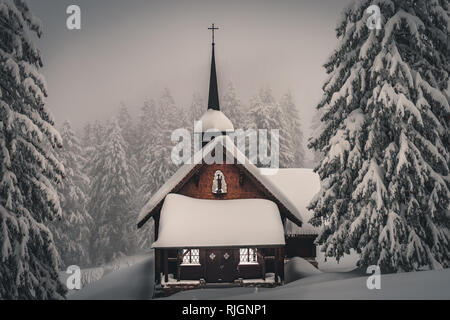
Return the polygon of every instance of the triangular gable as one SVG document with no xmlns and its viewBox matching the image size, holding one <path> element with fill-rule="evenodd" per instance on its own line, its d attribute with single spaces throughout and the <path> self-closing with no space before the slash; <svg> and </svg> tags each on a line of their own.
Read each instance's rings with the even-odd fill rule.
<svg viewBox="0 0 450 320">
<path fill-rule="evenodd" d="M 301 214 L 295 206 L 268 177 L 263 174 L 263 170 L 268 170 L 258 168 L 239 150 L 228 136 L 220 136 L 211 141 L 203 148 L 194 155 L 194 163 L 186 164 L 180 167 L 170 179 L 156 192 L 142 209 L 139 215 L 137 223 L 138 228 L 142 227 L 158 210 L 162 205 L 166 196 L 170 193 L 176 193 L 202 166 L 207 165 L 203 161 L 216 147 L 219 144 L 224 147 L 227 156 L 234 158 L 236 165 L 242 167 L 243 171 L 261 186 L 265 194 L 280 206 L 280 210 L 287 218 L 300 227 L 302 224 Z"/>
</svg>

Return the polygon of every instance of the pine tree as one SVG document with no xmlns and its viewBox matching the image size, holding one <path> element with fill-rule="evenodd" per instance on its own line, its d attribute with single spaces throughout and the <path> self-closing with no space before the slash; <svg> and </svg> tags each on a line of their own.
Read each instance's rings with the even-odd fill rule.
<svg viewBox="0 0 450 320">
<path fill-rule="evenodd" d="M 113 120 L 108 126 L 104 143 L 99 147 L 90 167 L 90 192 L 89 211 L 94 220 L 95 230 L 92 234 L 91 243 L 91 259 L 94 263 L 99 264 L 108 262 L 116 258 L 133 252 L 134 248 L 133 238 L 131 237 L 134 233 L 135 229 L 130 229 L 136 218 L 132 210 L 130 201 L 132 198 L 132 185 L 129 168 L 126 159 L 126 146 L 119 126 L 117 120 Z"/>
<path fill-rule="evenodd" d="M 174 144 L 171 139 L 171 136 L 174 130 L 184 127 L 186 123 L 184 117 L 182 116 L 183 112 L 177 107 L 169 90 L 165 89 L 159 101 L 157 113 L 158 124 L 156 128 L 156 136 L 155 143 L 149 151 L 152 155 L 154 160 L 151 165 L 150 170 L 155 188 L 155 191 L 159 189 L 173 174 L 178 167 L 172 162 L 171 155 Z"/>
<path fill-rule="evenodd" d="M 186 124 L 186 120 L 184 116 L 184 112 L 176 105 L 171 93 L 169 89 L 165 88 L 158 102 L 157 107 L 157 117 L 158 121 L 157 126 L 158 144 L 167 148 L 171 150 L 172 143 L 171 138 L 172 133 L 175 129 L 182 128 Z M 170 152 L 169 157 L 170 159 Z"/>
<path fill-rule="evenodd" d="M 323 111 L 321 132 L 310 143 L 311 148 L 324 153 L 324 158 L 316 169 L 322 180 L 322 189 L 310 206 L 315 210 L 312 222 L 316 225 L 323 223 L 324 228 L 318 239 L 327 256 L 341 257 L 354 248 L 360 255 L 359 266 L 378 265 L 385 271 L 406 271 L 450 266 L 449 199 L 449 127 L 450 113 L 449 102 L 444 95 L 450 71 L 448 37 L 449 19 L 449 5 L 447 1 L 362 1 L 354 3 L 344 11 L 342 21 L 338 24 L 337 33 L 340 43 L 325 65 L 330 76 L 324 87 L 324 96 L 318 107 Z M 366 25 L 367 15 L 365 11 L 372 3 L 380 6 L 384 23 L 381 30 L 370 30 Z"/>
<path fill-rule="evenodd" d="M 141 200 L 139 192 L 141 180 L 138 158 L 141 151 L 139 144 L 139 137 L 140 133 L 137 131 L 138 127 L 136 127 L 127 107 L 122 102 L 117 117 L 117 122 L 121 130 L 121 132 L 125 142 L 126 159 L 131 181 L 131 195 L 128 201 L 129 205 L 130 215 L 137 217 L 140 209 L 141 208 L 140 203 Z M 133 219 L 129 221 L 129 227 L 131 231 L 129 235 L 130 237 L 130 241 L 134 243 L 136 239 L 132 238 L 136 236 L 136 234 L 135 217 Z"/>
<path fill-rule="evenodd" d="M 143 181 L 141 186 L 140 193 L 145 204 L 158 189 L 175 173 L 177 166 L 172 162 L 171 155 L 172 149 L 174 145 L 171 140 L 172 133 L 175 129 L 187 127 L 189 122 L 187 114 L 177 106 L 169 90 L 166 88 L 163 93 L 157 104 L 153 102 L 145 106 L 143 111 L 142 119 L 151 119 L 152 121 L 147 131 L 148 137 L 147 143 L 144 150 L 143 166 L 141 168 L 141 177 Z M 143 229 L 138 232 L 138 240 L 140 248 L 149 248 L 154 234 L 153 224 L 147 224 Z"/>
<path fill-rule="evenodd" d="M 148 101 L 145 101 L 140 113 L 138 124 L 138 147 L 140 151 L 137 155 L 139 165 L 139 169 L 140 175 L 142 175 L 143 169 L 147 163 L 147 161 L 151 162 L 149 155 L 151 158 L 151 153 L 147 153 L 147 149 L 154 145 L 158 130 L 158 121 L 157 116 L 156 103 L 152 100 Z M 140 181 L 143 182 L 146 180 L 141 177 Z M 149 183 L 147 180 L 145 183 Z"/>
<path fill-rule="evenodd" d="M 57 154 L 65 168 L 65 178 L 62 183 L 58 184 L 57 189 L 61 203 L 63 219 L 53 222 L 50 228 L 64 267 L 72 265 L 77 265 L 83 267 L 90 265 L 89 252 L 89 245 L 90 229 L 92 225 L 92 219 L 87 210 L 87 189 L 89 185 L 89 180 L 83 171 L 85 160 L 83 156 L 83 150 L 79 141 L 71 127 L 69 122 L 65 121 L 63 124 L 60 132 L 63 140 L 63 147 Z"/>
<path fill-rule="evenodd" d="M 66 291 L 58 278 L 58 255 L 50 232 L 47 226 L 50 221 L 57 217 L 61 217 L 61 210 L 58 197 L 52 183 L 61 181 L 64 168 L 54 155 L 53 148 L 61 146 L 61 137 L 53 126 L 54 122 L 50 112 L 46 106 L 47 89 L 44 77 L 39 73 L 42 63 L 40 53 L 33 44 L 31 35 L 42 36 L 42 27 L 39 20 L 32 14 L 26 2 L 22 0 L 10 1 L 0 0 L 0 182 L 0 299 L 62 299 Z"/>
<path fill-rule="evenodd" d="M 91 144 L 91 139 L 93 128 L 92 124 L 88 122 L 88 123 L 85 124 L 83 128 L 83 133 L 81 141 L 83 147 L 86 147 Z"/>
<path fill-rule="evenodd" d="M 88 160 L 91 155 L 95 154 L 96 147 L 101 145 L 104 141 L 105 135 L 105 129 L 103 124 L 98 121 L 93 122 L 95 123 L 87 123 L 84 128 L 84 132 L 82 141 L 83 147 L 86 153 Z"/>
<path fill-rule="evenodd" d="M 132 118 L 126 105 L 122 102 L 119 108 L 117 115 L 117 121 L 122 133 L 125 142 L 127 158 L 131 167 L 135 170 L 137 167 L 137 154 L 139 153 L 138 138 L 139 134 Z"/>
<path fill-rule="evenodd" d="M 198 93 L 194 93 L 191 105 L 187 113 L 187 125 L 189 130 L 192 131 L 197 120 L 198 121 L 204 115 L 207 110 L 207 106 L 204 100 Z"/>
<path fill-rule="evenodd" d="M 153 155 L 153 151 L 155 147 L 155 141 L 158 135 L 157 126 L 158 118 L 157 116 L 156 103 L 152 100 L 145 102 L 142 108 L 139 123 L 140 141 L 139 145 L 142 152 L 139 153 L 139 161 L 140 166 L 139 170 L 140 174 L 139 185 L 139 203 L 138 208 L 142 208 L 148 201 L 156 190 L 154 181 L 152 179 L 152 165 L 155 159 Z M 150 249 L 152 242 L 154 233 L 153 226 L 153 222 L 147 222 L 142 228 L 137 231 L 137 240 L 139 248 L 144 249 Z"/>
<path fill-rule="evenodd" d="M 322 113 L 323 109 L 316 109 L 313 116 L 310 127 L 311 132 L 311 136 L 308 141 L 309 142 L 311 141 L 320 134 L 322 127 L 321 129 L 322 121 L 321 123 Z M 310 167 L 316 167 L 321 162 L 324 157 L 323 152 L 319 150 L 311 150 L 312 152 L 312 157 L 310 165 Z"/>
<path fill-rule="evenodd" d="M 233 83 L 230 82 L 227 87 L 224 95 L 221 102 L 221 107 L 224 113 L 231 121 L 236 129 L 245 129 L 245 126 L 248 122 L 246 113 L 241 102 L 238 98 L 236 93 L 236 89 Z"/>
<path fill-rule="evenodd" d="M 286 147 L 294 156 L 291 162 L 285 164 L 286 167 L 295 168 L 299 168 L 304 167 L 305 163 L 305 153 L 303 145 L 303 133 L 299 113 L 297 108 L 290 93 L 288 93 L 283 96 L 281 103 L 281 108 L 286 126 L 283 131 L 287 138 L 285 139 Z"/>
<path fill-rule="evenodd" d="M 288 124 L 282 109 L 273 96 L 270 88 L 264 88 L 260 90 L 259 94 L 251 99 L 249 113 L 249 122 L 246 127 L 258 130 L 264 129 L 268 131 L 268 147 L 270 151 L 272 148 L 271 143 L 272 139 L 271 130 L 279 130 L 279 163 L 280 167 L 289 167 L 290 164 L 295 162 L 295 153 L 289 148 L 288 139 L 289 141 L 288 130 Z M 259 166 L 265 166 L 261 163 L 258 163 Z"/>
</svg>

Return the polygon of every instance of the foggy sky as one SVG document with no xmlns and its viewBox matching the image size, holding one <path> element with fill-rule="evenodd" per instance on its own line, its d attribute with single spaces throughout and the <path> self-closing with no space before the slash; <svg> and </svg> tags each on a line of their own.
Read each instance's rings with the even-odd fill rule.
<svg viewBox="0 0 450 320">
<path fill-rule="evenodd" d="M 279 98 L 288 91 L 293 94 L 301 115 L 305 131 L 308 130 L 314 109 L 321 96 L 321 90 L 326 74 L 322 66 L 337 43 L 334 30 L 341 11 L 350 0 L 282 0 L 276 1 L 254 0 L 193 0 L 189 1 L 177 0 L 152 1 L 138 0 L 31 0 L 30 4 L 33 10 L 44 23 L 44 37 L 36 43 L 42 52 L 45 65 L 43 71 L 49 86 L 48 104 L 58 123 L 68 120 L 79 130 L 87 120 L 104 119 L 114 114 L 122 101 L 136 114 L 146 98 L 158 98 L 165 87 L 170 89 L 178 105 L 187 106 L 191 103 L 193 93 L 198 91 L 207 101 L 211 48 L 211 35 L 207 28 L 213 21 L 220 29 L 216 34 L 216 60 L 219 83 L 219 94 L 223 95 L 225 86 L 230 81 L 234 82 L 239 97 L 245 104 L 263 85 L 272 87 L 274 95 Z M 80 5 L 82 12 L 82 30 L 66 30 L 66 7 L 71 4 Z"/>
</svg>

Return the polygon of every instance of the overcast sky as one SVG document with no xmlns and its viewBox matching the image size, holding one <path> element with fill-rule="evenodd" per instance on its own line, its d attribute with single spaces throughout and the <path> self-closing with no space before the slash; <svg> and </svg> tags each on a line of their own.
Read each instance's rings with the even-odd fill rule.
<svg viewBox="0 0 450 320">
<path fill-rule="evenodd" d="M 322 66 L 336 44 L 334 28 L 341 11 L 350 0 L 221 0 L 158 0 L 34 0 L 29 2 L 33 10 L 43 22 L 45 34 L 37 44 L 42 52 L 45 66 L 43 71 L 49 86 L 49 105 L 58 123 L 68 119 L 78 130 L 89 120 L 106 118 L 114 114 L 122 100 L 135 114 L 146 98 L 158 98 L 165 87 L 170 89 L 178 105 L 186 106 L 191 103 L 193 93 L 198 92 L 207 100 L 209 82 L 210 50 L 211 35 L 207 28 L 213 21 L 220 29 L 216 34 L 216 59 L 220 90 L 230 81 L 234 82 L 239 96 L 244 103 L 263 86 L 270 86 L 277 98 L 289 90 L 293 94 L 303 120 L 305 130 L 308 129 L 314 109 L 321 96 L 321 87 L 327 75 Z M 66 7 L 71 4 L 80 5 L 82 12 L 82 31 L 69 31 L 66 27 Z"/>
</svg>

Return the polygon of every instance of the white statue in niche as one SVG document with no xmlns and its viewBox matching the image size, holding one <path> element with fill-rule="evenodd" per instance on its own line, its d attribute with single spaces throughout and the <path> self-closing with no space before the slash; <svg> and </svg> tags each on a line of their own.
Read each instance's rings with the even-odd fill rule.
<svg viewBox="0 0 450 320">
<path fill-rule="evenodd" d="M 214 175 L 214 178 L 212 186 L 212 193 L 217 194 L 226 194 L 227 192 L 227 184 L 223 172 L 219 170 L 217 170 Z"/>
</svg>

